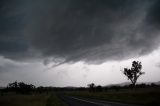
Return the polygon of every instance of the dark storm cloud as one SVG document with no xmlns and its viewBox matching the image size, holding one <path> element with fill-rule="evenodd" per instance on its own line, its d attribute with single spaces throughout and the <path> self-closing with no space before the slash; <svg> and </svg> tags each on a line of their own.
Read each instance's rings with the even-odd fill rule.
<svg viewBox="0 0 160 106">
<path fill-rule="evenodd" d="M 19 9 L 16 14 L 10 16 L 10 18 L 6 18 L 7 15 L 3 15 L 0 20 L 2 24 L 0 29 L 7 29 L 2 31 L 0 35 L 3 41 L 0 40 L 2 44 L 0 52 L 1 55 L 4 55 L 8 53 L 12 54 L 13 52 L 19 53 L 23 52 L 28 53 L 28 49 L 32 49 L 40 54 L 44 58 L 49 58 L 49 61 L 65 62 L 71 62 L 84 61 L 88 63 L 96 63 L 103 62 L 109 60 L 117 60 L 129 58 L 136 56 L 144 55 L 149 53 L 156 49 L 159 45 L 160 38 L 158 24 L 159 26 L 159 16 L 157 13 L 159 9 L 160 5 L 159 1 L 155 0 L 142 0 L 144 1 L 136 0 L 133 1 L 129 0 L 37 0 L 33 1 L 29 0 L 25 3 L 19 0 L 19 2 L 10 6 L 11 10 L 3 9 L 7 12 L 12 10 L 13 6 Z M 10 40 L 2 36 L 13 30 L 16 33 L 9 33 L 9 37 L 16 39 L 14 40 Z M 0 14 L 4 14 L 2 7 Z M 48 61 L 45 61 L 47 65 Z"/>
<path fill-rule="evenodd" d="M 153 26 L 160 28 L 160 13 L 159 15 L 160 7 L 160 1 L 158 0 L 154 3 L 156 4 L 154 5 L 150 8 L 149 13 L 147 18 L 151 25 L 155 25 Z"/>
<path fill-rule="evenodd" d="M 24 8 L 20 5 L 23 5 L 24 7 L 23 3 L 17 0 L 1 0 L 0 3 L 0 55 L 2 55 L 6 57 L 11 58 L 17 59 L 21 57 L 22 55 L 22 57 L 27 54 L 24 53 L 28 50 L 28 47 L 27 42 L 24 36 L 23 31 L 25 23 L 24 20 L 25 12 L 22 10 L 25 10 L 20 8 Z"/>
</svg>

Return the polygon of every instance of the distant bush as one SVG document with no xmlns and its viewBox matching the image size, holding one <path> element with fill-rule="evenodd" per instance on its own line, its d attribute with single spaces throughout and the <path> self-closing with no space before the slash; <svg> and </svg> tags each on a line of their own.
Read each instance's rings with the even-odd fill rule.
<svg viewBox="0 0 160 106">
<path fill-rule="evenodd" d="M 35 86 L 31 84 L 26 84 L 23 82 L 18 82 L 16 81 L 12 83 L 9 83 L 6 89 L 8 91 L 12 91 L 18 93 L 24 94 L 28 94 L 32 92 L 30 91 L 33 91 L 35 88 Z"/>
</svg>

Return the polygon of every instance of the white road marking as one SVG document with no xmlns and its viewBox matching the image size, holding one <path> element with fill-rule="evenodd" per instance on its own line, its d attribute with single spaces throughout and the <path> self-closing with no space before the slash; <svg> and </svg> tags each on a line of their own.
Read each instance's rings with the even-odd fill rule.
<svg viewBox="0 0 160 106">
<path fill-rule="evenodd" d="M 110 106 L 112 105 L 107 105 L 102 103 L 98 103 L 86 100 L 73 97 L 71 97 L 71 98 L 82 101 L 87 102 L 89 103 L 98 105 L 103 106 Z"/>
</svg>

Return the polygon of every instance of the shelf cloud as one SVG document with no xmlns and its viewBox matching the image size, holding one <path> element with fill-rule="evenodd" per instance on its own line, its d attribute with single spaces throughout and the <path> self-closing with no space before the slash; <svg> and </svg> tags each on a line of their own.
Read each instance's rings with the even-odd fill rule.
<svg viewBox="0 0 160 106">
<path fill-rule="evenodd" d="M 129 0 L 34 0 L 36 1 L 29 0 L 25 1 L 17 0 L 10 4 L 11 0 L 6 1 L 2 0 L 0 4 L 0 48 L 0 55 L 1 55 L 7 58 L 18 60 L 33 59 L 40 58 L 45 60 L 45 65 L 49 62 L 68 63 L 73 62 L 83 61 L 90 64 L 96 64 L 112 60 L 119 60 L 145 55 L 150 53 L 159 47 L 160 41 L 160 15 L 158 14 L 160 10 L 160 2 L 157 0 L 142 0 L 144 1 L 136 0 L 133 1 Z"/>
</svg>

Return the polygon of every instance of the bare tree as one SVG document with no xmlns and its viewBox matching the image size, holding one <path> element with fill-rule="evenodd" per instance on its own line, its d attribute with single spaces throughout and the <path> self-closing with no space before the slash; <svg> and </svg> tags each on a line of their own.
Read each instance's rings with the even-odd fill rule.
<svg viewBox="0 0 160 106">
<path fill-rule="evenodd" d="M 127 76 L 128 80 L 130 80 L 133 86 L 134 87 L 135 87 L 137 80 L 142 74 L 143 74 L 145 73 L 141 71 L 142 67 L 141 62 L 137 61 L 133 61 L 132 64 L 132 65 L 131 69 L 125 68 L 124 69 L 123 71 L 122 71 L 125 76 Z"/>
</svg>

